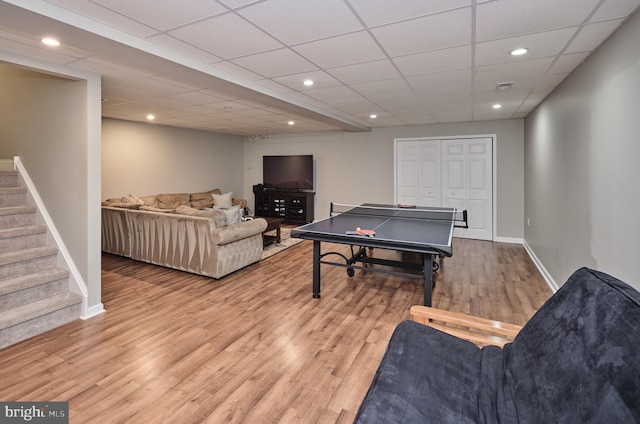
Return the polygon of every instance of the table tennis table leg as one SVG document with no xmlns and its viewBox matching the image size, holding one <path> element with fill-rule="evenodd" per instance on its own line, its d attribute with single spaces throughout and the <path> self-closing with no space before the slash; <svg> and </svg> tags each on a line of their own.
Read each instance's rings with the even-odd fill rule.
<svg viewBox="0 0 640 424">
<path fill-rule="evenodd" d="M 435 255 L 431 254 L 423 254 L 423 266 L 422 273 L 423 271 L 424 289 L 424 306 L 432 306 L 432 299 L 433 277 L 433 273 L 432 264 L 435 259 Z"/>
<path fill-rule="evenodd" d="M 313 242 L 313 294 L 313 298 L 317 299 L 321 297 L 320 292 L 320 270 L 321 262 L 320 251 L 321 253 L 320 245 L 321 241 L 315 240 Z"/>
</svg>

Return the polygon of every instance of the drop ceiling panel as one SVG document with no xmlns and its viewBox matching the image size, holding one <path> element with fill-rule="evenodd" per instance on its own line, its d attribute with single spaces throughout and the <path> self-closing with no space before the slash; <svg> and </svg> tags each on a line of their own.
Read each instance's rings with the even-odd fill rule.
<svg viewBox="0 0 640 424">
<path fill-rule="evenodd" d="M 610 34 L 616 30 L 622 22 L 621 20 L 612 20 L 614 21 L 602 22 L 583 26 L 564 52 L 565 53 L 589 52 L 594 50 L 596 48 L 608 38 Z"/>
<path fill-rule="evenodd" d="M 373 34 L 385 50 L 387 54 L 393 57 L 463 45 L 471 44 L 471 8 L 466 8 L 458 10 L 411 20 L 372 29 Z"/>
<path fill-rule="evenodd" d="M 330 75 L 326 72 L 318 70 L 313 71 L 273 78 L 276 82 L 290 88 L 292 90 L 299 90 L 303 92 L 307 90 L 331 87 L 343 85 L 343 83 Z M 313 81 L 313 85 L 308 87 L 304 85 L 304 80 L 309 80 Z"/>
<path fill-rule="evenodd" d="M 80 15 L 89 17 L 93 20 L 135 36 L 144 38 L 157 33 L 157 30 L 116 12 L 104 7 L 97 2 L 93 2 L 84 0 L 44 0 L 46 2 L 71 11 Z"/>
<path fill-rule="evenodd" d="M 577 68 L 587 57 L 588 53 L 576 53 L 574 54 L 564 55 L 558 58 L 553 64 L 549 70 L 548 74 L 564 73 L 568 73 Z"/>
<path fill-rule="evenodd" d="M 359 93 L 350 88 L 346 86 L 342 85 L 342 86 L 308 90 L 304 92 L 308 96 L 321 101 L 329 101 L 333 99 L 341 99 L 354 98 L 361 97 Z"/>
<path fill-rule="evenodd" d="M 394 62 L 403 75 L 408 77 L 416 75 L 463 69 L 471 67 L 471 46 L 464 46 L 454 48 L 423 53 L 395 58 Z"/>
<path fill-rule="evenodd" d="M 603 5 L 597 9 L 591 18 L 589 22 L 595 22 L 613 19 L 625 18 L 632 14 L 639 6 L 638 0 L 604 0 Z"/>
<path fill-rule="evenodd" d="M 255 4 L 239 10 L 239 14 L 283 43 L 289 45 L 293 45 L 355 31 L 362 29 L 362 25 L 342 0 L 302 1 L 278 0 L 272 0 Z"/>
<path fill-rule="evenodd" d="M 328 69 L 327 72 L 345 84 L 353 84 L 380 80 L 391 79 L 400 77 L 400 73 L 390 60 L 378 60 L 376 61 L 368 62 L 345 66 Z"/>
<path fill-rule="evenodd" d="M 407 95 L 412 93 L 412 89 L 403 78 L 396 78 L 398 79 L 393 79 L 356 84 L 350 86 L 359 93 L 366 96 L 374 96 L 388 94 L 394 94 Z"/>
<path fill-rule="evenodd" d="M 240 58 L 233 60 L 232 62 L 246 69 L 250 69 L 261 76 L 269 78 L 292 74 L 317 70 L 316 66 L 295 52 L 288 48 L 283 48 Z"/>
<path fill-rule="evenodd" d="M 358 63 L 382 59 L 386 57 L 384 53 L 366 31 L 360 31 L 353 33 L 308 43 L 293 47 L 294 50 L 322 68 L 331 68 Z"/>
<path fill-rule="evenodd" d="M 546 57 L 555 56 L 561 53 L 578 29 L 578 27 L 571 27 L 569 28 L 497 40 L 480 43 L 476 44 L 476 51 L 475 62 L 477 66 L 482 66 L 494 64 L 507 63 Z M 528 55 L 516 57 L 509 55 L 510 51 L 519 47 L 527 47 L 530 51 Z"/>
<path fill-rule="evenodd" d="M 213 64 L 221 61 L 222 59 L 197 47 L 163 33 L 160 33 L 147 38 L 147 40 L 162 47 L 189 57 L 205 64 Z"/>
<path fill-rule="evenodd" d="M 179 7 L 173 2 L 159 2 L 156 0 L 137 0 L 133 1 L 123 0 L 100 0 L 102 6 L 124 16 L 160 31 L 164 31 L 226 12 L 226 8 L 218 3 L 207 0 L 192 0 L 180 2 Z"/>
<path fill-rule="evenodd" d="M 431 87 L 436 87 L 444 85 L 450 85 L 469 84 L 472 79 L 472 75 L 471 68 L 453 70 L 445 72 L 438 72 L 408 77 L 406 79 L 413 88 L 417 90 L 425 90 Z"/>
<path fill-rule="evenodd" d="M 553 62 L 554 58 L 550 57 L 532 60 L 525 60 L 512 63 L 502 64 L 498 67 L 491 65 L 483 67 L 478 67 L 475 79 L 481 81 L 493 81 L 497 82 L 507 81 L 511 78 L 517 78 L 537 76 L 543 75 L 550 67 Z"/>
<path fill-rule="evenodd" d="M 398 3 L 386 0 L 349 0 L 351 4 L 366 24 L 370 26 L 375 26 L 414 18 L 420 16 L 428 15 L 442 12 L 463 7 L 470 7 L 471 0 L 403 0 L 400 8 Z"/>
<path fill-rule="evenodd" d="M 417 89 L 416 92 L 420 98 L 426 99 L 436 97 L 442 97 L 459 96 L 468 94 L 470 89 L 470 84 L 465 84 L 461 85 L 452 85 L 430 86 L 423 89 Z"/>
<path fill-rule="evenodd" d="M 223 15 L 192 24 L 169 32 L 169 34 L 223 59 L 231 59 L 274 49 L 283 48 L 282 44 L 264 32 L 235 14 L 228 13 Z"/>
<path fill-rule="evenodd" d="M 477 41 L 480 42 L 497 39 L 580 25 L 585 21 L 597 5 L 599 0 L 514 0 L 497 0 L 497 1 L 480 4 L 477 8 Z"/>
</svg>

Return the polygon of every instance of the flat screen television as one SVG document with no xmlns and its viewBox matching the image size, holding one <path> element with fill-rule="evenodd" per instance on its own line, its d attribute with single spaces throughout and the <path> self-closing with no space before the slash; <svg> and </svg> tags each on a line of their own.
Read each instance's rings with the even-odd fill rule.
<svg viewBox="0 0 640 424">
<path fill-rule="evenodd" d="M 265 189 L 300 190 L 313 190 L 313 155 L 287 155 L 285 156 L 263 156 L 263 185 Z"/>
</svg>

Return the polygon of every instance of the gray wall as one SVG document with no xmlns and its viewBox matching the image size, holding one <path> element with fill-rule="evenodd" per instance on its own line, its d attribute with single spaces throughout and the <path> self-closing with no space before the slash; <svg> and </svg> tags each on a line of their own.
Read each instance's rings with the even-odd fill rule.
<svg viewBox="0 0 640 424">
<path fill-rule="evenodd" d="M 525 120 L 525 216 L 530 222 L 525 228 L 526 243 L 551 279 L 560 286 L 573 271 L 582 266 L 592 267 L 611 274 L 640 289 L 640 224 L 638 220 L 640 201 L 640 120 L 640 48 L 640 15 L 636 14 L 617 33 L 566 80 Z"/>
<path fill-rule="evenodd" d="M 285 136 L 271 136 L 267 139 L 245 142 L 245 192 L 252 208 L 254 201 L 252 185 L 262 182 L 262 155 L 314 154 L 316 198 L 315 218 L 319 219 L 328 216 L 330 202 L 348 203 L 369 202 L 392 203 L 394 199 L 394 138 L 455 136 L 496 134 L 497 144 L 497 229 L 496 233 L 498 238 L 522 240 L 524 236 L 524 120 L 506 120 L 465 123 L 379 128 L 366 133 L 356 133 L 340 132 L 328 134 L 313 134 Z"/>
<path fill-rule="evenodd" d="M 130 194 L 142 196 L 164 193 L 196 192 L 219 188 L 224 192 L 233 191 L 235 197 L 243 197 L 243 137 L 233 136 L 202 131 L 111 119 L 103 119 L 102 132 L 102 199 L 120 197 Z"/>
</svg>

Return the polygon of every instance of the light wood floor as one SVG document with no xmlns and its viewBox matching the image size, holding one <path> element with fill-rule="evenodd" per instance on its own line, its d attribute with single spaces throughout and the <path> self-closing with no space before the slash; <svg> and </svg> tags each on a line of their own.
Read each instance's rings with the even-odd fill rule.
<svg viewBox="0 0 640 424">
<path fill-rule="evenodd" d="M 353 279 L 347 277 L 345 268 L 322 266 L 322 299 L 311 298 L 312 243 L 307 241 L 218 281 L 104 254 L 103 259 L 103 301 L 107 313 L 84 321 L 80 320 L 0 351 L 0 401 L 70 401 L 70 423 L 351 423 L 370 383 L 395 325 L 409 317 L 409 306 L 422 303 L 422 282 L 390 275 L 357 271 Z M 521 245 L 455 239 L 454 257 L 443 260 L 432 299 L 436 307 L 522 324 L 551 296 L 551 292 Z M 399 254 L 378 249 L 375 256 Z M 332 246 L 341 251 L 346 246 Z"/>
</svg>

